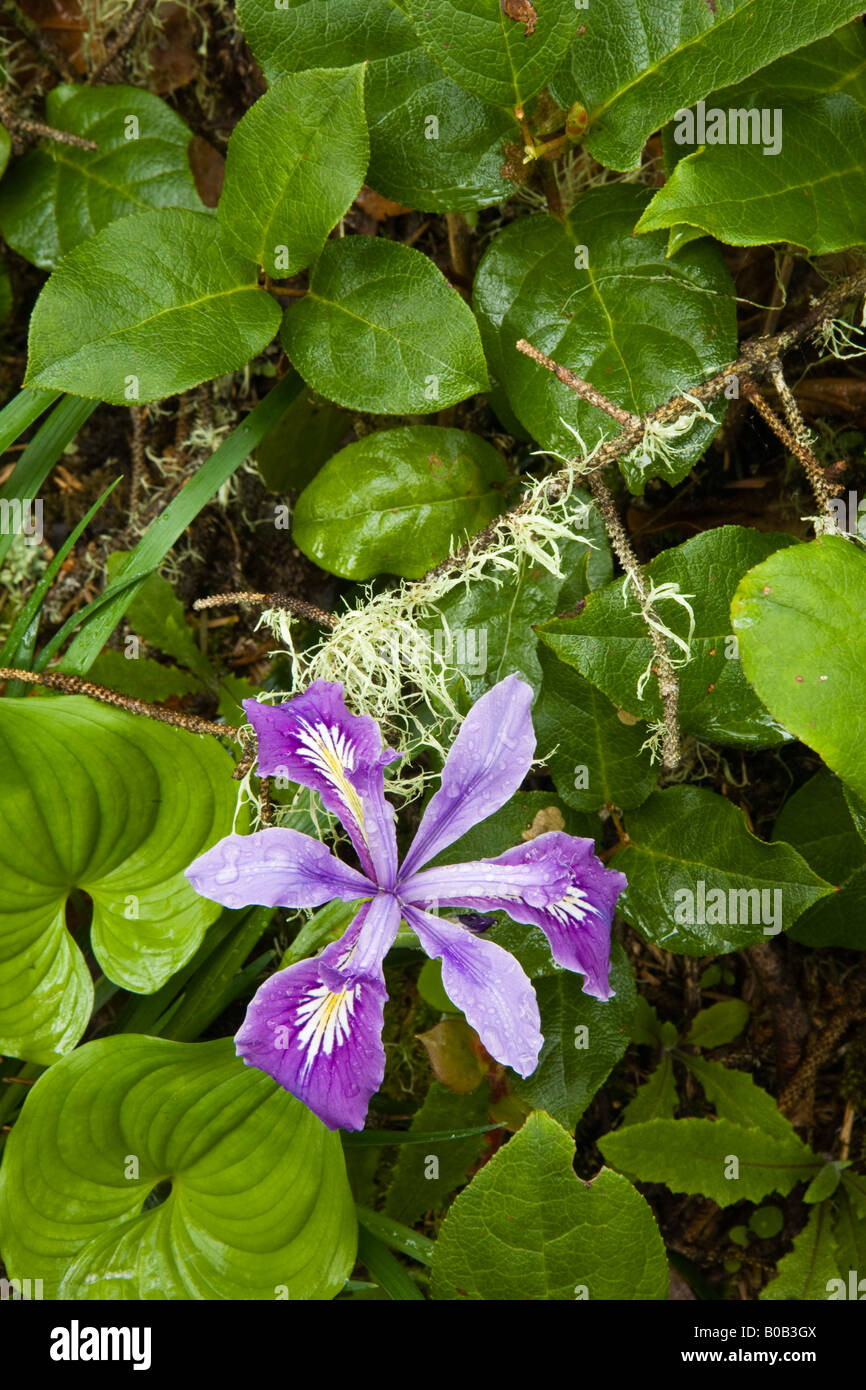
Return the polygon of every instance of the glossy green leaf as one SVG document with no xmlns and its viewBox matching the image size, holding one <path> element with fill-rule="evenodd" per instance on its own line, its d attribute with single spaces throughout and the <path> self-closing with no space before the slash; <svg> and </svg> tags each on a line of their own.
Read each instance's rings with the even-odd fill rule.
<svg viewBox="0 0 866 1390">
<path fill-rule="evenodd" d="M 729 800 L 711 791 L 692 786 L 675 786 L 656 793 L 625 821 L 630 844 L 615 856 L 613 865 L 627 876 L 628 884 L 617 908 L 648 940 L 670 952 L 714 956 L 756 943 L 790 928 L 804 910 L 833 889 L 810 869 L 803 858 L 787 845 L 763 843 L 747 830 L 742 812 Z"/>
<path fill-rule="evenodd" d="M 303 1300 L 332 1298 L 342 1286 L 354 1263 L 357 1227 L 339 1137 L 262 1072 L 243 1067 L 229 1039 L 188 1044 L 141 1036 L 119 1036 L 88 1043 L 45 1074 L 35 1086 L 10 1137 L 0 1173 L 0 1242 L 12 1277 L 42 1277 L 46 1297 L 77 1300 Z"/>
<path fill-rule="evenodd" d="M 455 83 L 425 51 L 408 18 L 393 0 L 339 0 L 291 0 L 278 10 L 270 0 L 242 0 L 238 7 L 246 37 L 270 83 L 285 73 L 316 67 L 343 66 L 367 59 L 365 97 L 370 139 L 369 183 L 382 194 L 414 208 L 437 212 L 475 209 L 506 198 L 515 186 L 501 175 L 503 139 L 519 139 L 519 128 L 510 114 L 483 101 Z"/>
<path fill-rule="evenodd" d="M 93 901 L 92 951 L 108 978 L 137 993 L 153 992 L 192 956 L 221 909 L 195 893 L 182 874 L 192 860 L 231 829 L 236 798 L 229 757 L 216 743 L 74 696 L 0 701 L 0 737 L 3 882 L 0 903 L 0 1052 L 47 1064 L 74 1046 L 84 1031 L 92 1006 L 93 988 L 81 947 L 65 929 L 65 904 L 73 887 L 86 892 Z"/>
<path fill-rule="evenodd" d="M 536 0 L 530 5 L 512 0 L 407 0 L 408 13 L 429 53 L 462 86 L 490 103 L 511 107 L 525 104 L 546 82 L 558 66 L 583 18 L 572 0 Z"/>
<path fill-rule="evenodd" d="M 733 285 L 718 248 L 705 240 L 690 246 L 672 262 L 665 259 L 667 237 L 635 238 L 632 231 L 647 201 L 647 191 L 629 184 L 611 184 L 583 193 L 564 222 L 546 215 L 517 219 L 497 236 L 481 263 L 475 280 L 474 300 L 492 377 L 503 389 L 518 420 L 541 446 L 571 457 L 580 452 L 571 429 L 577 429 L 588 450 L 622 428 L 605 411 L 580 399 L 547 370 L 517 351 L 515 343 L 522 338 L 590 382 L 620 407 L 641 415 L 685 387 L 719 371 L 737 352 Z M 678 482 L 707 446 L 717 429 L 717 418 L 695 421 L 680 443 L 669 444 L 670 458 L 644 464 L 622 460 L 623 473 L 632 491 L 640 493 L 650 476 Z"/>
<path fill-rule="evenodd" d="M 668 1295 L 668 1270 L 663 1244 L 649 1205 L 623 1177 L 604 1168 L 591 1184 L 582 1183 L 573 1170 L 574 1146 L 570 1136 L 548 1115 L 536 1111 L 509 1143 L 495 1154 L 453 1204 L 440 1231 L 433 1257 L 433 1299 L 510 1300 L 664 1300 Z"/>
<path fill-rule="evenodd" d="M 792 6 L 783 0 L 666 0 L 661 8 L 654 0 L 606 0 L 602 8 L 588 4 L 581 31 L 552 84 L 554 94 L 565 108 L 579 98 L 588 111 L 587 147 L 599 162 L 619 171 L 637 167 L 646 139 L 681 109 L 767 65 L 780 56 L 825 35 L 858 13 L 857 0 L 821 0 L 821 4 Z"/>
<path fill-rule="evenodd" d="M 863 595 L 866 590 L 866 557 L 856 545 L 839 537 L 828 536 L 778 552 L 744 576 L 732 600 L 731 613 L 746 676 L 777 720 L 815 751 L 859 795 L 866 795 L 866 701 L 862 699 L 866 651 L 866 633 L 863 626 Z"/>
<path fill-rule="evenodd" d="M 466 1139 L 428 1144 L 421 1147 L 415 1145 L 401 1146 L 386 1199 L 385 1212 L 403 1222 L 413 1224 L 430 1211 L 440 1211 L 454 1192 L 465 1185 L 470 1170 L 486 1148 L 486 1135 L 476 1134 Z M 439 1082 L 433 1081 L 422 1105 L 413 1118 L 410 1131 L 430 1131 L 473 1128 L 486 1122 L 490 1101 L 489 1088 L 485 1085 L 468 1094 L 457 1095 Z"/>
<path fill-rule="evenodd" d="M 794 1240 L 792 1250 L 780 1260 L 775 1277 L 762 1290 L 759 1297 L 762 1301 L 823 1301 L 827 1299 L 830 1281 L 838 1277 L 838 1270 L 832 1216 L 829 1205 L 820 1205 L 811 1212 L 806 1226 Z"/>
<path fill-rule="evenodd" d="M 56 388 L 118 404 L 141 403 L 185 391 L 203 381 L 240 368 L 267 345 L 279 327 L 279 309 L 271 297 L 256 286 L 256 265 L 240 256 L 213 216 L 174 208 L 137 214 L 114 222 L 70 252 L 42 290 L 31 317 L 26 385 Z"/>
<path fill-rule="evenodd" d="M 53 269 L 71 249 L 117 219 L 151 208 L 175 207 L 204 212 L 204 206 L 197 192 L 187 153 L 193 134 L 166 103 L 150 92 L 123 85 L 96 87 L 61 84 L 47 93 L 46 118 L 49 125 L 92 141 L 100 147 L 93 152 L 49 140 L 17 161 L 0 188 L 0 227 L 9 246 L 39 267 Z"/>
<path fill-rule="evenodd" d="M 420 623 L 441 646 L 458 673 L 461 684 L 474 700 L 513 671 L 539 692 L 542 682 L 541 649 L 535 628 L 553 612 L 569 609 L 584 593 L 588 582 L 607 583 L 613 567 L 600 516 L 591 507 L 584 518 L 576 510 L 574 529 L 592 544 L 593 550 L 577 540 L 559 545 L 562 573 L 558 575 L 522 556 L 515 571 L 497 571 L 466 586 L 457 586 L 431 607 L 431 615 Z M 579 510 L 585 496 L 575 490 L 575 504 Z M 547 751 L 539 734 L 539 753 Z"/>
<path fill-rule="evenodd" d="M 862 152 L 866 135 L 866 33 L 858 23 L 776 63 L 741 85 L 717 93 L 706 102 L 704 127 L 680 125 L 683 157 L 638 223 L 639 233 L 686 225 L 736 246 L 780 242 L 797 245 L 814 255 L 846 249 L 863 241 L 862 208 L 866 192 L 866 164 Z M 815 149 L 821 149 L 821 177 L 815 177 Z M 739 143 L 713 143 L 720 132 Z"/>
<path fill-rule="evenodd" d="M 823 899 L 799 918 L 792 932 L 795 939 L 811 946 L 838 946 L 853 949 L 866 949 L 866 844 L 857 829 L 849 804 L 850 793 L 838 779 L 823 770 L 798 789 L 785 805 L 774 827 L 773 839 L 793 845 L 815 871 L 838 888 L 837 892 Z"/>
<path fill-rule="evenodd" d="M 281 335 L 284 347 L 303 378 L 325 397 L 349 408 L 380 413 L 431 413 L 486 388 L 487 374 L 478 329 L 471 311 L 430 259 L 411 248 L 385 239 L 356 236 L 329 241 L 311 272 L 309 293 L 286 311 Z"/>
<path fill-rule="evenodd" d="M 292 517 L 293 538 L 303 553 L 334 574 L 362 581 L 384 572 L 418 579 L 448 555 L 455 544 L 482 528 L 504 509 L 502 489 L 508 474 L 502 455 L 479 436 L 462 430 L 420 425 L 371 433 L 335 454 L 300 495 Z"/>
<path fill-rule="evenodd" d="M 363 184 L 370 155 L 364 108 L 364 64 L 343 68 L 316 69 L 283 76 L 260 98 L 235 127 L 228 145 L 225 181 L 218 208 L 219 220 L 242 252 L 276 278 L 292 276 L 317 257 L 329 233 L 349 207 Z"/>
<path fill-rule="evenodd" d="M 534 982 L 541 1018 L 541 1029 L 544 1041 L 536 1069 L 527 1079 L 515 1078 L 512 1088 L 535 1109 L 546 1111 L 567 1128 L 572 1129 L 629 1045 L 631 1021 L 636 1001 L 636 988 L 630 963 L 622 947 L 615 942 L 611 957 L 611 986 L 615 996 L 607 1001 L 600 1001 L 584 993 L 582 977 L 570 971 L 560 971 Z"/>
<path fill-rule="evenodd" d="M 663 552 L 645 567 L 644 573 L 654 585 L 677 584 L 694 611 L 695 626 L 690 645 L 691 660 L 679 668 L 679 717 L 682 730 L 700 738 L 731 745 L 765 747 L 784 741 L 785 729 L 759 701 L 741 670 L 738 644 L 731 631 L 730 601 L 743 574 L 767 555 L 793 543 L 790 537 L 731 526 L 706 531 L 683 544 Z M 624 579 L 590 595 L 578 617 L 552 620 L 539 629 L 539 636 L 559 657 L 596 685 L 620 708 L 649 722 L 661 719 L 663 711 L 657 681 L 651 677 L 646 683 L 642 701 L 637 696 L 638 683 L 653 657 L 653 648 L 637 603 L 632 596 L 624 603 Z M 689 633 L 689 616 L 680 603 L 659 599 L 658 613 L 667 627 L 685 641 Z"/>
<path fill-rule="evenodd" d="M 540 748 L 560 797 L 579 811 L 593 811 L 610 804 L 623 809 L 635 808 L 644 802 L 657 783 L 657 771 L 652 764 L 649 749 L 644 747 L 648 736 L 644 723 L 624 723 L 607 697 L 594 685 L 556 657 L 552 651 L 542 648 L 539 653 L 543 672 L 542 690 L 532 716 Z"/>
<path fill-rule="evenodd" d="M 749 1006 L 741 999 L 731 999 L 718 1002 L 703 1010 L 699 1011 L 693 1020 L 684 1041 L 688 1044 L 704 1048 L 714 1048 L 730 1042 L 742 1033 L 748 1023 L 750 1014 Z"/>
<path fill-rule="evenodd" d="M 608 1134 L 597 1142 L 605 1159 L 637 1181 L 662 1182 L 675 1193 L 702 1194 L 724 1207 L 745 1200 L 758 1202 L 771 1192 L 787 1193 L 798 1183 L 809 1180 L 822 1166 L 822 1160 L 797 1138 L 793 1130 L 785 1139 L 723 1120 L 689 1118 L 681 1120 L 658 1118 L 641 1125 L 631 1125 Z"/>
</svg>

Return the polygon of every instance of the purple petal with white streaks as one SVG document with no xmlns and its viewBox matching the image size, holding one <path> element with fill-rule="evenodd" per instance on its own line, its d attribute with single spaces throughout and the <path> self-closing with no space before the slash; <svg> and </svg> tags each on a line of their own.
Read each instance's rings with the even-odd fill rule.
<svg viewBox="0 0 866 1390">
<path fill-rule="evenodd" d="M 245 836 L 234 834 L 225 837 L 193 862 L 184 873 L 199 894 L 232 909 L 255 905 L 312 908 L 334 899 L 349 901 L 374 894 L 377 887 L 356 869 L 340 861 L 321 842 L 294 830 L 273 827 Z"/>
</svg>

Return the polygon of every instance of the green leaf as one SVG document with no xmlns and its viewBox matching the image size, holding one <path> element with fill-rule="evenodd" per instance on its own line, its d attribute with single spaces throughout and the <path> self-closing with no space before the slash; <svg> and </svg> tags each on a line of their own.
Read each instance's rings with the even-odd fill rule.
<svg viewBox="0 0 866 1390">
<path fill-rule="evenodd" d="M 736 82 L 785 53 L 830 32 L 858 13 L 856 0 L 821 0 L 821 5 L 793 7 L 784 0 L 720 0 L 667 0 L 662 10 L 651 0 L 606 0 L 602 12 L 589 7 L 584 24 L 552 86 L 555 97 L 565 108 L 579 98 L 587 108 L 589 123 L 585 144 L 599 162 L 620 171 L 637 167 L 645 140 L 682 108 L 728 84 Z"/>
<path fill-rule="evenodd" d="M 795 939 L 811 946 L 837 946 L 853 949 L 866 949 L 866 847 L 852 815 L 850 800 L 855 795 L 828 771 L 821 771 L 798 789 L 785 805 L 774 827 L 773 839 L 793 844 L 815 871 L 831 883 L 839 885 L 837 892 L 822 900 L 801 916 L 792 933 Z"/>
<path fill-rule="evenodd" d="M 834 1232 L 838 1253 L 838 1272 L 844 1273 L 846 1286 L 850 1270 L 860 1272 L 866 1269 L 866 1220 L 863 1213 L 859 1214 L 851 1199 L 849 1192 L 845 1189 L 835 1205 L 835 1225 Z M 866 1292 L 866 1285 L 862 1285 L 858 1293 Z"/>
<path fill-rule="evenodd" d="M 498 235 L 481 262 L 475 281 L 474 299 L 492 376 L 501 385 L 518 420 L 542 447 L 572 458 L 578 450 L 572 430 L 576 429 L 589 450 L 622 428 L 605 411 L 584 401 L 548 371 L 516 350 L 516 342 L 522 338 L 590 382 L 619 406 L 641 415 L 682 389 L 722 369 L 737 352 L 733 284 L 718 249 L 706 240 L 691 245 L 673 262 L 665 260 L 666 236 L 637 240 L 631 232 L 647 201 L 647 190 L 624 184 L 610 184 L 584 193 L 563 223 L 545 214 L 516 220 Z M 682 478 L 715 434 L 721 413 L 711 421 L 696 420 L 680 444 L 670 444 L 670 458 L 643 465 L 623 459 L 622 472 L 632 492 L 642 492 L 647 479 L 657 475 L 673 483 Z"/>
<path fill-rule="evenodd" d="M 0 177 L 1 179 L 6 170 L 11 152 L 11 137 L 6 127 L 0 124 Z"/>
<path fill-rule="evenodd" d="M 405 245 L 380 238 L 356 236 L 329 241 L 311 271 L 309 293 L 286 310 L 281 337 L 285 348 L 304 380 L 327 398 L 352 409 L 383 413 L 432 413 L 486 388 L 487 374 L 478 329 L 471 311 L 429 258 Z"/>
<path fill-rule="evenodd" d="M 596 687 L 543 647 L 539 653 L 544 677 L 541 692 L 533 716 L 540 753 L 545 760 L 560 797 L 579 811 L 593 811 L 610 804 L 628 810 L 644 802 L 657 783 L 657 774 L 652 765 L 648 748 L 642 751 L 648 733 L 644 725 L 622 722 L 615 707 Z M 547 749 L 556 749 L 548 757 Z"/>
<path fill-rule="evenodd" d="M 117 219 L 152 208 L 180 208 L 204 212 L 189 164 L 188 151 L 192 134 L 177 114 L 160 98 L 147 91 L 124 85 L 96 87 L 60 84 L 49 92 L 46 101 L 47 124 L 97 143 L 99 148 L 93 152 L 49 140 L 17 161 L 0 188 L 0 229 L 11 247 L 38 267 L 53 269 L 71 249 Z"/>
<path fill-rule="evenodd" d="M 838 1188 L 841 1176 L 841 1168 L 846 1165 L 829 1160 L 812 1180 L 803 1196 L 804 1203 L 815 1204 L 828 1200 Z"/>
<path fill-rule="evenodd" d="M 535 628 L 554 611 L 568 608 L 587 590 L 586 580 L 604 584 L 610 577 L 612 562 L 600 518 L 594 508 L 588 510 L 586 520 L 575 521 L 575 529 L 597 548 L 589 550 L 578 541 L 560 543 L 561 575 L 555 574 L 525 556 L 519 560 L 517 570 L 475 579 L 471 584 L 457 586 L 431 607 L 431 615 L 420 624 L 440 643 L 458 671 L 461 684 L 475 700 L 508 674 L 516 673 L 538 692 L 542 683 L 541 650 Z M 575 504 L 580 508 L 585 495 L 574 491 Z"/>
<path fill-rule="evenodd" d="M 614 997 L 608 1001 L 600 1001 L 582 992 L 583 978 L 570 971 L 561 971 L 534 982 L 541 1018 L 541 1026 L 544 1042 L 536 1069 L 528 1079 L 514 1078 L 513 1089 L 535 1109 L 546 1111 L 567 1128 L 572 1129 L 629 1045 L 629 1029 L 636 1002 L 636 989 L 630 963 L 622 947 L 614 943 L 611 960 L 611 981 Z"/>
<path fill-rule="evenodd" d="M 488 102 L 502 106 L 523 106 L 545 83 L 562 60 L 582 18 L 572 0 L 537 0 L 533 6 L 508 5 L 490 0 L 407 0 L 407 9 L 417 31 L 430 54 L 462 86 Z M 520 19 L 510 17 L 512 9 L 521 15 Z M 523 21 L 523 14 L 534 17 Z"/>
<path fill-rule="evenodd" d="M 791 243 L 816 256 L 858 245 L 863 239 L 861 208 L 866 192 L 866 164 L 861 153 L 866 135 L 866 33 L 857 24 L 777 63 L 735 88 L 719 92 L 707 105 L 705 130 L 681 124 L 680 135 L 696 152 L 685 154 L 638 223 L 637 232 L 651 232 L 684 224 L 733 245 L 755 245 L 770 242 Z M 744 133 L 731 128 L 731 111 L 737 121 L 761 121 L 765 111 L 768 123 L 756 140 L 757 129 L 743 143 L 715 144 L 715 119 L 727 140 L 732 133 L 741 142 Z M 821 148 L 821 178 L 814 178 L 815 148 Z"/>
<path fill-rule="evenodd" d="M 220 907 L 196 894 L 182 874 L 191 861 L 231 829 L 236 800 L 228 755 L 215 743 L 76 697 L 0 701 L 0 757 L 4 766 L 0 807 L 4 866 L 0 916 L 0 1051 L 47 1065 L 79 1041 L 90 1014 L 94 991 L 81 949 L 65 928 L 65 901 L 74 887 L 86 892 L 93 901 L 92 950 L 108 979 L 136 993 L 152 993 L 194 954 Z"/>
<path fill-rule="evenodd" d="M 522 1129 L 487 1163 L 453 1204 L 440 1231 L 433 1257 L 433 1299 L 512 1300 L 664 1300 L 668 1295 L 668 1274 L 664 1248 L 650 1207 L 626 1180 L 604 1168 L 592 1183 L 582 1183 L 573 1170 L 574 1142 L 550 1116 L 538 1111 L 529 1117 Z"/>
<path fill-rule="evenodd" d="M 787 1193 L 798 1183 L 813 1177 L 822 1162 L 792 1132 L 786 1140 L 723 1120 L 693 1119 L 673 1120 L 662 1118 L 622 1128 L 597 1140 L 604 1158 L 636 1180 L 663 1183 L 676 1193 L 705 1195 L 724 1207 L 744 1200 L 759 1202 L 771 1192 Z"/>
<path fill-rule="evenodd" d="M 750 1074 L 726 1066 L 722 1063 L 683 1054 L 680 1058 L 700 1083 L 708 1100 L 714 1107 L 719 1118 L 748 1129 L 758 1129 L 774 1137 L 788 1140 L 794 1133 L 792 1125 L 778 1109 L 774 1097 L 757 1085 Z"/>
<path fill-rule="evenodd" d="M 118 1036 L 89 1043 L 46 1073 L 34 1087 L 11 1134 L 0 1173 L 0 1237 L 7 1266 L 13 1277 L 38 1269 L 49 1298 L 82 1300 L 197 1299 L 211 1300 L 326 1299 L 334 1297 L 351 1271 L 355 1256 L 356 1224 L 339 1137 L 261 1071 L 246 1069 L 234 1055 L 231 1039 L 188 1044 L 140 1036 Z M 148 1203 L 148 1194 L 168 1181 L 172 1190 L 159 1205 Z"/>
<path fill-rule="evenodd" d="M 342 410 L 305 389 L 301 392 L 261 441 L 255 455 L 260 475 L 269 491 L 280 494 L 306 487 L 339 446 L 351 425 L 351 420 Z"/>
<path fill-rule="evenodd" d="M 738 1036 L 747 1025 L 750 1014 L 749 1006 L 742 1000 L 731 999 L 719 1002 L 701 1011 L 695 1017 L 683 1042 L 691 1045 L 706 1048 L 713 1048 L 726 1044 Z"/>
<path fill-rule="evenodd" d="M 282 77 L 249 110 L 234 129 L 228 145 L 225 181 L 218 208 L 218 219 L 243 253 L 277 278 L 292 276 L 309 264 L 319 253 L 330 231 L 348 209 L 363 183 L 370 155 L 364 108 L 364 63 L 344 68 L 315 69 Z"/>
<path fill-rule="evenodd" d="M 772 1205 L 765 1205 L 752 1212 L 748 1222 L 748 1230 L 762 1239 L 772 1239 L 782 1231 L 784 1223 L 784 1215 L 779 1207 Z"/>
<path fill-rule="evenodd" d="M 712 529 L 660 554 L 642 571 L 653 585 L 677 584 L 694 612 L 694 631 L 689 646 L 691 660 L 679 669 L 679 715 L 681 730 L 699 738 L 734 746 L 768 747 L 787 738 L 785 728 L 759 703 L 740 666 L 738 642 L 731 633 L 730 602 L 742 575 L 770 553 L 793 544 L 790 537 L 733 526 Z M 600 688 L 619 708 L 648 721 L 660 720 L 664 714 L 656 679 L 647 680 L 642 701 L 638 699 L 638 684 L 653 657 L 652 643 L 635 597 L 625 595 L 625 579 L 621 579 L 589 595 L 585 606 L 577 617 L 552 620 L 539 628 L 539 636 L 557 655 Z M 688 641 L 690 617 L 678 602 L 660 599 L 657 606 L 662 622 L 684 642 Z"/>
<path fill-rule="evenodd" d="M 417 425 L 371 433 L 334 455 L 302 493 L 293 512 L 293 538 L 303 553 L 333 574 L 362 581 L 384 572 L 418 579 L 450 553 L 452 547 L 490 522 L 503 508 L 502 488 L 508 476 L 504 460 L 495 448 L 479 436 L 465 431 L 428 425 Z"/>
<path fill-rule="evenodd" d="M 256 284 L 256 266 L 240 256 L 212 215 L 174 209 L 155 210 L 120 219 L 70 251 L 41 292 L 30 321 L 27 385 L 56 388 L 118 404 L 141 403 L 185 391 L 205 380 L 240 368 L 267 345 L 279 327 L 279 308 Z"/>
<path fill-rule="evenodd" d="M 187 621 L 184 607 L 168 580 L 155 573 L 146 579 L 128 605 L 127 618 L 134 631 L 155 649 L 173 657 L 193 673 L 206 685 L 214 685 L 215 679 L 214 672 L 199 646 Z M 123 566 L 128 557 L 128 552 L 114 551 L 109 558 L 107 568 L 111 580 L 123 572 Z"/>
<path fill-rule="evenodd" d="M 161 663 L 151 658 L 144 657 L 128 658 L 119 651 L 105 650 L 91 666 L 89 674 L 91 680 L 122 694 L 150 702 L 163 702 L 174 696 L 181 696 L 202 690 L 201 682 L 197 678 L 173 665 Z"/>
<path fill-rule="evenodd" d="M 617 854 L 613 863 L 628 879 L 628 887 L 619 901 L 618 911 L 650 941 L 672 952 L 702 956 L 722 954 L 760 941 L 789 928 L 803 911 L 832 890 L 790 846 L 764 843 L 747 830 L 742 812 L 727 799 L 709 790 L 692 786 L 674 786 L 655 794 L 627 819 L 629 846 Z"/>
<path fill-rule="evenodd" d="M 634 1124 L 641 1124 L 657 1118 L 673 1119 L 678 1100 L 672 1061 L 669 1055 L 665 1054 L 645 1084 L 640 1087 L 623 1112 L 621 1122 L 622 1127 Z"/>
<path fill-rule="evenodd" d="M 426 53 L 405 13 L 391 0 L 341 0 L 336 8 L 331 0 L 293 0 L 278 10 L 270 0 L 242 0 L 238 7 L 248 42 L 270 83 L 282 74 L 322 66 L 343 66 L 367 59 L 365 96 L 371 155 L 368 182 L 382 194 L 414 208 L 438 212 L 476 209 L 504 199 L 515 187 L 501 175 L 503 139 L 518 139 L 518 126 L 510 114 L 484 102 L 452 81 Z"/>
<path fill-rule="evenodd" d="M 769 709 L 795 736 L 817 751 L 824 760 L 858 795 L 866 795 L 866 703 L 862 698 L 866 643 L 862 619 L 862 597 L 866 583 L 866 558 L 856 545 L 839 537 L 827 536 L 778 552 L 743 576 L 730 607 L 745 674 Z"/>
<path fill-rule="evenodd" d="M 390 1216 L 411 1225 L 430 1211 L 439 1212 L 444 1208 L 451 1194 L 466 1184 L 469 1171 L 486 1148 L 486 1137 L 481 1133 L 465 1139 L 419 1146 L 401 1146 L 386 1199 L 385 1210 Z M 485 1085 L 468 1094 L 457 1095 L 439 1082 L 433 1081 L 421 1107 L 413 1118 L 409 1132 L 472 1128 L 486 1122 L 490 1101 L 489 1088 Z"/>
<path fill-rule="evenodd" d="M 823 1301 L 827 1299 L 829 1282 L 838 1276 L 832 1218 L 829 1206 L 819 1205 L 811 1213 L 805 1227 L 794 1240 L 792 1250 L 780 1260 L 775 1278 L 759 1293 L 761 1301 Z"/>
<path fill-rule="evenodd" d="M 386 1245 L 363 1226 L 358 1231 L 358 1259 L 367 1269 L 370 1275 L 391 1299 L 402 1301 L 422 1301 L 424 1296 L 406 1269 L 393 1255 Z"/>
</svg>

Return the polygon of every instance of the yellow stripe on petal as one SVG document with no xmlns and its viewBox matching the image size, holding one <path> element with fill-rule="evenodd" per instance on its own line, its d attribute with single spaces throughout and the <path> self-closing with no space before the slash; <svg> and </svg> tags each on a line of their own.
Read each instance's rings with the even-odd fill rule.
<svg viewBox="0 0 866 1390">
<path fill-rule="evenodd" d="M 335 1047 L 343 1044 L 349 1035 L 355 1000 L 362 986 L 357 986 L 337 992 L 331 991 L 323 984 L 309 991 L 297 1008 L 297 1017 L 301 1026 L 298 1035 L 299 1048 L 307 1053 L 301 1074 L 303 1078 L 308 1074 L 320 1052 L 329 1057 Z"/>
<path fill-rule="evenodd" d="M 364 818 L 363 805 L 357 792 L 346 775 L 354 769 L 355 753 L 353 744 L 340 729 L 319 724 L 314 725 L 303 719 L 298 719 L 299 739 L 302 745 L 301 756 L 305 756 L 340 796 L 364 835 Z"/>
</svg>

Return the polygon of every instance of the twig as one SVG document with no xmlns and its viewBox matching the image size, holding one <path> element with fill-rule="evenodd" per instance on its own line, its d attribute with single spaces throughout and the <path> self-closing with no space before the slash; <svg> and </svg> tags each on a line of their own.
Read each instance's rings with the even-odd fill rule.
<svg viewBox="0 0 866 1390">
<path fill-rule="evenodd" d="M 130 483 L 129 510 L 129 521 L 133 522 L 136 514 L 141 484 L 145 469 L 144 430 L 146 415 L 146 409 L 141 406 L 130 406 L 133 434 L 131 447 L 132 471 Z"/>
<path fill-rule="evenodd" d="M 14 0 L 6 0 L 6 7 L 9 11 L 12 21 L 24 37 L 39 53 L 56 74 L 66 82 L 75 82 L 76 78 L 65 53 Z"/>
<path fill-rule="evenodd" d="M 106 55 L 102 62 L 86 79 L 89 86 L 104 76 L 115 60 L 132 39 L 147 13 L 153 6 L 155 0 L 138 0 L 117 27 L 113 41 L 106 47 Z"/>
<path fill-rule="evenodd" d="M 95 151 L 99 148 L 96 143 L 69 132 L 56 129 L 43 123 L 14 113 L 9 103 L 7 92 L 0 92 L 0 118 L 12 135 L 17 154 L 23 153 L 29 143 L 39 138 L 44 138 L 63 144 L 90 151 Z"/>
<path fill-rule="evenodd" d="M 111 690 L 75 676 L 48 672 L 38 673 L 20 669 L 0 667 L 0 680 L 15 680 L 31 684 L 38 684 L 68 694 L 80 694 L 114 707 L 121 708 L 131 714 L 144 716 L 163 723 L 183 728 L 194 733 L 236 738 L 240 730 L 234 726 L 213 722 L 194 715 L 188 715 Z"/>
<path fill-rule="evenodd" d="M 548 369 L 563 383 L 580 397 L 604 411 L 625 429 L 637 429 L 641 423 L 640 418 L 620 407 L 606 397 L 587 381 L 578 377 L 569 369 L 559 364 L 524 339 L 516 342 L 517 350 Z"/>
<path fill-rule="evenodd" d="M 748 381 L 743 388 L 744 395 L 784 445 L 801 463 L 808 478 L 820 510 L 824 515 L 832 517 L 832 496 L 839 487 L 830 488 L 820 464 L 810 447 L 788 429 L 764 399 L 757 387 Z M 786 392 L 790 394 L 779 367 L 778 375 Z M 794 408 L 802 426 L 802 421 L 794 402 Z"/>
<path fill-rule="evenodd" d="M 283 609 L 298 617 L 302 617 L 326 627 L 332 628 L 336 627 L 338 620 L 336 616 L 321 608 L 304 600 L 278 592 L 268 593 L 259 593 L 247 591 L 236 591 L 223 594 L 209 596 L 196 600 L 193 604 L 193 610 L 198 611 L 214 607 L 228 606 L 244 603 L 264 609 Z"/>
</svg>

